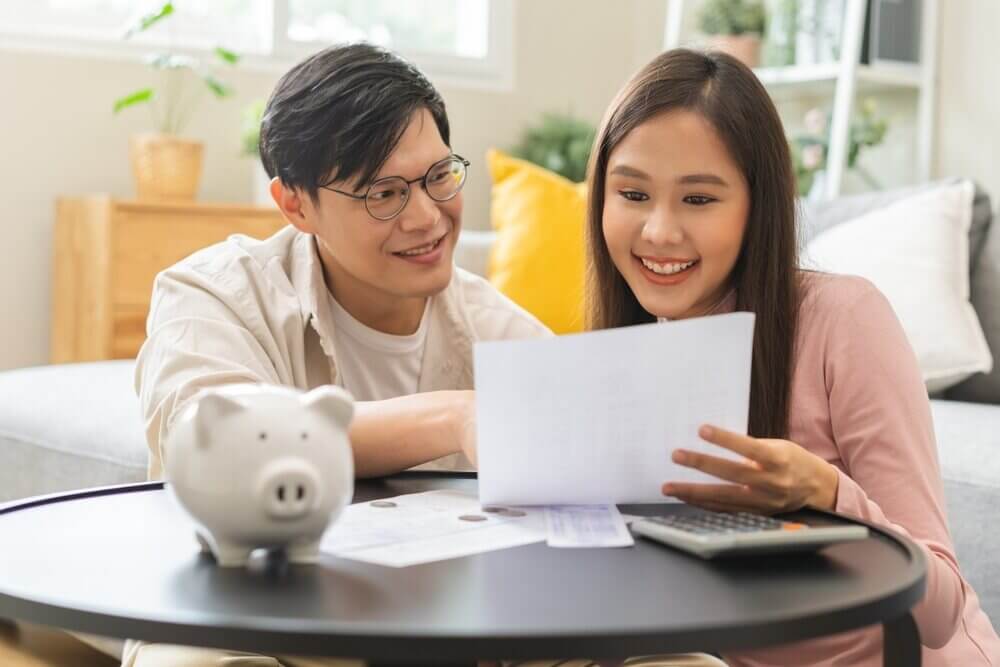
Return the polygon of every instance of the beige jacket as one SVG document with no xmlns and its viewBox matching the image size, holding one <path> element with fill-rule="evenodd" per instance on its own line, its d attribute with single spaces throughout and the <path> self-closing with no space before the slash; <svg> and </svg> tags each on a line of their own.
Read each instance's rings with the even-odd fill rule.
<svg viewBox="0 0 1000 667">
<path fill-rule="evenodd" d="M 147 325 L 148 338 L 137 357 L 135 382 L 150 450 L 148 473 L 150 480 L 162 477 L 162 443 L 173 422 L 196 392 L 207 387 L 241 383 L 263 383 L 290 386 L 305 390 L 339 382 L 333 344 L 333 326 L 322 269 L 313 237 L 289 227 L 262 241 L 239 235 L 202 250 L 157 275 Z M 476 341 L 524 338 L 552 335 L 542 324 L 479 277 L 457 268 L 447 289 L 431 299 L 427 337 L 418 391 L 473 389 L 473 346 Z M 468 469 L 468 461 L 461 455 L 451 455 L 426 465 L 436 469 Z"/>
</svg>

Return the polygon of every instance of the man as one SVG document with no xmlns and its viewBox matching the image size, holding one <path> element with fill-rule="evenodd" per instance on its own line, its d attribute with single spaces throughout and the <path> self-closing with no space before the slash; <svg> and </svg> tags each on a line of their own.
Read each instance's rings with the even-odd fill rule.
<svg viewBox="0 0 1000 667">
<path fill-rule="evenodd" d="M 298 64 L 280 80 L 265 109 L 260 138 L 261 159 L 271 179 L 271 194 L 290 226 L 264 242 L 237 236 L 193 255 L 157 277 L 148 323 L 148 339 L 138 356 L 136 380 L 150 448 L 150 477 L 162 476 L 162 443 L 174 420 L 200 388 L 238 383 L 271 383 L 309 389 L 327 383 L 346 387 L 359 402 L 351 435 L 359 476 L 382 475 L 432 461 L 437 468 L 467 469 L 474 445 L 468 427 L 472 406 L 472 387 L 472 346 L 475 341 L 548 335 L 543 325 L 479 278 L 452 266 L 452 255 L 461 228 L 462 192 L 468 163 L 450 150 L 448 121 L 442 97 L 416 68 L 392 53 L 367 44 L 330 48 Z"/>
<path fill-rule="evenodd" d="M 265 109 L 260 136 L 260 156 L 271 179 L 271 195 L 290 226 L 263 242 L 237 236 L 195 254 L 157 276 L 148 322 L 148 338 L 137 359 L 136 382 L 150 450 L 149 477 L 162 477 L 162 446 L 175 420 L 201 388 L 241 383 L 289 385 L 305 390 L 326 384 L 343 385 L 358 401 L 350 433 L 358 476 L 383 475 L 423 464 L 438 469 L 470 469 L 475 459 L 472 351 L 475 341 L 551 335 L 543 325 L 480 278 L 453 267 L 452 257 L 461 227 L 462 193 L 468 162 L 451 151 L 448 119 L 442 98 L 421 72 L 397 55 L 371 45 L 357 44 L 326 49 L 300 63 L 280 79 Z M 244 664 L 348 664 L 343 661 L 249 656 L 230 652 L 133 643 L 126 649 L 125 666 Z"/>
</svg>

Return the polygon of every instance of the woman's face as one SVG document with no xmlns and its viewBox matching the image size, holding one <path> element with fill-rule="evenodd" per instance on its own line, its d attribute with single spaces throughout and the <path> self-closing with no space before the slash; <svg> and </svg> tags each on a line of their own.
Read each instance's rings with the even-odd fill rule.
<svg viewBox="0 0 1000 667">
<path fill-rule="evenodd" d="M 724 297 L 730 286 L 729 277 L 739 255 L 750 207 L 749 189 L 744 176 L 712 125 L 699 114 L 688 111 L 672 111 L 653 117 L 630 132 L 610 153 L 606 176 L 602 228 L 609 255 L 644 309 L 658 317 L 680 319 L 704 315 Z"/>
</svg>

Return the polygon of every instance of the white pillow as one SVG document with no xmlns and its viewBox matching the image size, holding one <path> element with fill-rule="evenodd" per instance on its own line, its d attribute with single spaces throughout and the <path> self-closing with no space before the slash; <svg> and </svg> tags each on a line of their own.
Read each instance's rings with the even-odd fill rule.
<svg viewBox="0 0 1000 667">
<path fill-rule="evenodd" d="M 974 185 L 965 181 L 919 193 L 836 226 L 819 235 L 808 244 L 803 261 L 804 266 L 834 273 L 858 275 L 868 279 L 883 292 L 893 307 L 915 351 L 929 392 L 939 392 L 978 372 L 989 372 L 993 361 L 980 323 L 970 302 L 968 233 L 971 222 Z"/>
</svg>

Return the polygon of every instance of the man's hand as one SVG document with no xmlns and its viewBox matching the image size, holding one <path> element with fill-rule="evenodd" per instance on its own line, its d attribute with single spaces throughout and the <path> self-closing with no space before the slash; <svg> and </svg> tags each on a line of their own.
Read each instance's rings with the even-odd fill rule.
<svg viewBox="0 0 1000 667">
<path fill-rule="evenodd" d="M 462 452 L 475 464 L 475 403 L 473 391 L 444 390 L 413 394 L 379 401 L 360 401 L 355 404 L 355 416 L 349 431 L 354 453 L 355 470 L 358 477 L 372 477 L 392 474 L 446 456 Z"/>
<path fill-rule="evenodd" d="M 775 439 L 758 439 L 706 425 L 698 431 L 702 439 L 744 456 L 743 462 L 680 449 L 673 452 L 672 459 L 675 463 L 699 470 L 732 484 L 668 483 L 663 486 L 663 493 L 688 503 L 717 511 L 749 511 L 761 513 L 777 513 L 796 510 L 806 506 L 829 510 L 835 509 L 839 476 L 835 467 L 794 442 Z"/>
<path fill-rule="evenodd" d="M 457 450 L 464 454 L 475 468 L 477 465 L 476 416 L 475 392 L 471 390 L 453 392 L 456 398 L 453 410 L 453 417 L 455 432 L 455 441 L 457 445 Z"/>
</svg>

